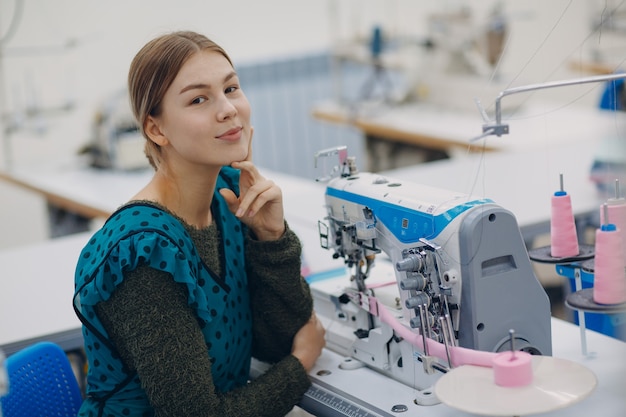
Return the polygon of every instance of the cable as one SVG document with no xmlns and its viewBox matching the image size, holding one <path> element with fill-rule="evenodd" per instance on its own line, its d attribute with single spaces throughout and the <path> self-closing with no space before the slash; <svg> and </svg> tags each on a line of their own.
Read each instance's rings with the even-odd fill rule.
<svg viewBox="0 0 626 417">
<path fill-rule="evenodd" d="M 593 36 L 598 33 L 599 37 L 599 43 L 601 37 L 603 22 L 611 18 L 626 2 L 626 0 L 623 0 L 607 14 L 606 11 L 607 6 L 606 5 L 602 12 L 601 23 L 585 37 L 581 43 L 577 45 L 575 49 L 564 58 L 544 79 L 544 81 L 549 79 L 563 64 L 566 61 L 578 50 Z M 568 102 L 551 110 L 544 111 L 541 115 L 546 115 L 555 112 L 568 106 L 580 100 L 599 87 L 596 86 L 592 86 L 586 91 L 582 93 Z M 530 115 L 522 117 L 514 117 L 515 112 L 508 116 L 508 120 L 520 120 L 532 118 L 540 115 Z M 552 33 L 569 7 L 568 5 L 557 22 L 549 33 Z M 614 70 L 620 68 L 626 61 L 626 57 L 616 64 Z M 520 107 L 535 93 L 532 92 L 517 106 Z M 539 49 L 533 54 L 533 58 L 537 53 Z M 542 43 L 543 45 L 547 39 L 547 36 Z M 524 67 L 525 67 L 531 62 L 529 61 Z M 514 79 L 518 77 L 519 73 L 518 74 Z"/>
<path fill-rule="evenodd" d="M 10 41 L 12 37 L 16 34 L 23 15 L 24 4 L 24 0 L 15 0 L 15 4 L 13 14 L 9 23 L 9 27 L 7 31 L 4 35 L 0 36 L 0 48 Z"/>
<path fill-rule="evenodd" d="M 536 50 L 522 67 L 520 71 L 513 77 L 507 86 L 507 88 L 511 86 L 515 80 L 519 77 L 528 66 L 542 48 L 560 23 L 566 13 L 569 9 L 571 5 L 573 0 L 570 0 L 565 8 L 546 36 Z"/>
</svg>

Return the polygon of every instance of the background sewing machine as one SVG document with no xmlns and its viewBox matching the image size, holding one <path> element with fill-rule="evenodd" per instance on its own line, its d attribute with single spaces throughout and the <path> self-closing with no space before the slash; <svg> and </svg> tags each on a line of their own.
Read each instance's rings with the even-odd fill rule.
<svg viewBox="0 0 626 417">
<path fill-rule="evenodd" d="M 329 224 L 319 222 L 321 245 L 334 251 L 334 258 L 342 258 L 354 272 L 351 281 L 339 287 L 316 284 L 312 289 L 317 313 L 326 324 L 328 349 L 353 359 L 346 362 L 345 367 L 368 366 L 417 390 L 417 403 L 436 404 L 431 388 L 441 374 L 450 367 L 449 356 L 420 351 L 401 337 L 372 311 L 383 306 L 404 326 L 422 335 L 425 346 L 427 337 L 444 346 L 447 353 L 454 346 L 483 351 L 496 352 L 511 349 L 510 330 L 515 330 L 514 343 L 516 348 L 533 354 L 552 355 L 549 299 L 533 272 L 516 220 L 512 214 L 492 201 L 412 183 L 398 181 L 375 174 L 357 172 L 354 159 L 348 157 L 346 147 L 340 147 L 319 152 L 315 158 L 338 155 L 340 164 L 327 178 L 326 201 Z M 385 261 L 392 262 L 394 273 L 384 266 Z M 373 308 L 370 296 L 375 296 L 379 306 Z M 381 273 L 377 274 L 375 266 L 382 262 Z"/>
<path fill-rule="evenodd" d="M 148 161 L 143 152 L 145 141 L 138 127 L 130 108 L 128 94 L 124 91 L 114 93 L 101 104 L 94 116 L 91 128 L 92 132 L 91 140 L 79 150 L 79 154 L 85 154 L 89 159 L 89 164 L 94 167 L 127 171 L 142 169 L 149 167 Z"/>
</svg>

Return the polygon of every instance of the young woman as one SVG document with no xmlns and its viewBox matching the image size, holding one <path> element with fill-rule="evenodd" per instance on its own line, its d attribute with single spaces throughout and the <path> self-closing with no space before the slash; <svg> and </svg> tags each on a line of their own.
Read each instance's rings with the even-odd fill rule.
<svg viewBox="0 0 626 417">
<path fill-rule="evenodd" d="M 138 52 L 130 67 L 128 80 L 131 105 L 146 141 L 146 154 L 156 172 L 150 182 L 107 220 L 82 251 L 76 270 L 74 307 L 82 323 L 88 361 L 87 394 L 80 416 L 284 416 L 297 403 L 310 384 L 308 374 L 324 346 L 324 330 L 314 315 L 309 288 L 300 275 L 301 244 L 283 217 L 282 193 L 278 186 L 262 176 L 252 162 L 250 108 L 231 61 L 224 50 L 204 36 L 191 32 L 176 32 L 153 39 Z M 251 357 L 273 364 L 269 370 L 254 381 L 248 379 Z"/>
</svg>

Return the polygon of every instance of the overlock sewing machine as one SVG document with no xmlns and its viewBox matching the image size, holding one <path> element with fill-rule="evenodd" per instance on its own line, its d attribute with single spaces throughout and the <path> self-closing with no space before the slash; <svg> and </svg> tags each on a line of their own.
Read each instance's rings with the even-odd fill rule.
<svg viewBox="0 0 626 417">
<path fill-rule="evenodd" d="M 513 214 L 489 200 L 418 184 L 395 180 L 378 174 L 358 172 L 354 158 L 348 156 L 346 146 L 319 151 L 315 158 L 338 157 L 339 163 L 328 175 L 317 180 L 327 182 L 325 200 L 328 216 L 318 224 L 322 246 L 333 251 L 333 257 L 343 259 L 351 272 L 351 279 L 340 292 L 329 293 L 313 288 L 317 315 L 327 322 L 327 348 L 352 359 L 350 366 L 367 366 L 416 390 L 416 403 L 435 404 L 430 387 L 454 364 L 450 359 L 451 350 L 460 348 L 498 353 L 511 348 L 545 356 L 552 354 L 550 304 L 544 289 L 534 274 L 517 222 Z M 392 283 L 394 296 L 383 307 L 381 289 L 367 283 L 375 268 L 375 259 L 385 262 L 386 256 L 393 266 L 395 279 Z M 400 328 L 408 329 L 421 343 L 421 349 L 401 335 Z M 386 320 L 382 319 L 381 309 L 386 309 Z M 388 315 L 398 322 L 391 326 Z"/>
</svg>

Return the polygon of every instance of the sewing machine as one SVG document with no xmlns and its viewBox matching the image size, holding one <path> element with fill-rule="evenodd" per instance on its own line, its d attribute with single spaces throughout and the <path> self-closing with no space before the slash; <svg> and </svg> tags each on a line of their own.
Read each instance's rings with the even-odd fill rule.
<svg viewBox="0 0 626 417">
<path fill-rule="evenodd" d="M 512 348 L 546 356 L 552 355 L 550 306 L 548 296 L 535 276 L 515 218 L 512 213 L 489 200 L 418 184 L 398 181 L 375 174 L 358 172 L 354 158 L 349 157 L 345 146 L 317 152 L 316 159 L 337 156 L 340 164 L 319 181 L 327 182 L 326 195 L 327 219 L 318 223 L 321 245 L 332 251 L 335 258 L 342 258 L 351 271 L 351 279 L 344 287 L 326 291 L 317 285 L 312 289 L 318 316 L 325 322 L 328 349 L 351 358 L 343 364 L 347 367 L 367 366 L 416 390 L 418 404 L 437 404 L 431 388 L 440 376 L 453 366 L 449 352 L 457 347 L 480 351 L 499 352 Z M 376 270 L 376 260 L 392 262 L 395 278 L 391 288 L 369 283 Z M 399 336 L 401 328 L 408 329 L 416 338 Z M 416 348 L 417 339 L 423 348 Z"/>
</svg>

